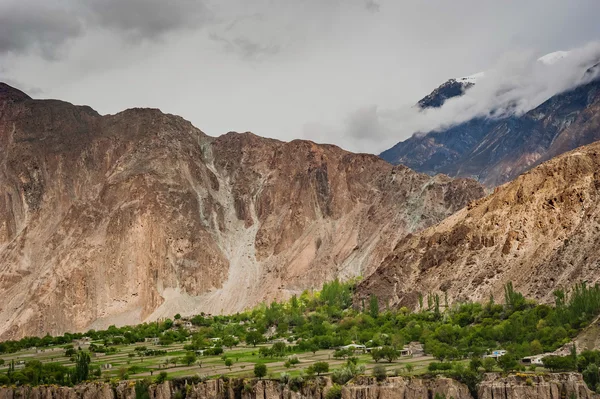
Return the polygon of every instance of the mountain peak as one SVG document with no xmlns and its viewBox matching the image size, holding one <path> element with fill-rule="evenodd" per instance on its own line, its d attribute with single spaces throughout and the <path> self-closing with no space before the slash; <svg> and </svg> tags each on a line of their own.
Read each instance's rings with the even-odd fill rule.
<svg viewBox="0 0 600 399">
<path fill-rule="evenodd" d="M 19 90 L 3 82 L 0 82 L 0 98 L 5 99 L 10 99 L 14 101 L 22 101 L 27 99 L 31 99 L 31 97 Z"/>
</svg>

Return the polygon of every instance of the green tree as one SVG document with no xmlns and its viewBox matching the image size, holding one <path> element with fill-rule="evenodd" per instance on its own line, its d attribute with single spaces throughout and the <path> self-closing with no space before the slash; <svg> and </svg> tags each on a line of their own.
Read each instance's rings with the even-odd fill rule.
<svg viewBox="0 0 600 399">
<path fill-rule="evenodd" d="M 189 366 L 194 363 L 195 363 L 197 359 L 197 355 L 193 352 L 190 351 L 185 354 L 182 360 L 184 361 L 182 362 L 188 366 Z"/>
<path fill-rule="evenodd" d="M 518 363 L 514 356 L 509 354 L 505 354 L 505 355 L 499 357 L 498 360 L 498 366 L 505 372 L 511 371 L 517 368 L 518 364 Z"/>
<path fill-rule="evenodd" d="M 73 375 L 74 379 L 74 383 L 79 383 L 88 379 L 89 375 L 89 365 L 91 361 L 89 353 L 83 351 L 79 351 L 76 356 L 76 360 L 75 371 Z"/>
<path fill-rule="evenodd" d="M 254 365 L 254 374 L 257 378 L 261 379 L 267 375 L 267 368 L 266 364 L 258 363 Z"/>
<path fill-rule="evenodd" d="M 254 347 L 264 341 L 264 338 L 262 334 L 257 331 L 249 331 L 246 335 L 246 336 L 245 340 L 247 345 L 253 345 Z"/>
<path fill-rule="evenodd" d="M 317 373 L 317 375 L 319 375 L 323 373 L 327 373 L 329 370 L 329 363 L 325 362 L 317 362 L 312 365 L 312 366 L 315 373 Z"/>
<path fill-rule="evenodd" d="M 482 365 L 483 367 L 486 372 L 492 372 L 496 366 L 497 364 L 496 360 L 492 359 L 494 358 L 483 358 Z"/>
<path fill-rule="evenodd" d="M 582 371 L 583 378 L 587 385 L 591 390 L 595 390 L 600 382 L 599 369 L 597 365 L 592 363 L 588 365 L 586 369 Z"/>
<path fill-rule="evenodd" d="M 377 297 L 373 294 L 371 294 L 369 302 L 369 315 L 375 319 L 379 316 L 379 301 Z"/>
<path fill-rule="evenodd" d="M 227 358 L 224 363 L 226 367 L 228 367 L 231 371 L 231 368 L 233 364 L 233 360 L 229 358 Z"/>
<path fill-rule="evenodd" d="M 543 353 L 544 350 L 542 345 L 538 339 L 536 339 L 532 341 L 530 345 L 530 349 L 531 353 L 535 355 Z"/>
</svg>

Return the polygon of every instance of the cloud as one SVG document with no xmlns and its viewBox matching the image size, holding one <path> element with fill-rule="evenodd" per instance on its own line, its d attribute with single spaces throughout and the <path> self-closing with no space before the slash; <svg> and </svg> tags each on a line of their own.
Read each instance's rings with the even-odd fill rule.
<svg viewBox="0 0 600 399">
<path fill-rule="evenodd" d="M 254 60 L 260 59 L 264 57 L 278 54 L 281 50 L 281 46 L 276 44 L 262 44 L 243 37 L 236 37 L 232 39 L 229 39 L 215 32 L 211 32 L 208 37 L 213 41 L 221 44 L 225 50 L 225 51 L 237 54 L 243 59 Z"/>
<path fill-rule="evenodd" d="M 373 0 L 365 0 L 365 7 L 368 11 L 375 12 L 379 12 L 380 8 L 380 4 Z"/>
<path fill-rule="evenodd" d="M 398 108 L 382 109 L 374 105 L 359 108 L 348 114 L 341 124 L 342 128 L 318 127 L 329 131 L 329 138 L 339 142 L 345 142 L 353 148 L 369 148 L 376 152 L 382 151 L 414 134 L 424 134 L 428 132 L 442 130 L 477 117 L 500 118 L 512 115 L 521 115 L 535 108 L 553 96 L 598 78 L 599 72 L 596 67 L 591 74 L 588 69 L 600 62 L 600 42 L 592 42 L 584 46 L 569 51 L 567 57 L 549 57 L 556 60 L 551 63 L 538 61 L 539 55 L 532 52 L 511 52 L 506 54 L 469 89 L 463 96 L 447 100 L 442 107 L 422 110 L 412 104 Z M 304 131 L 308 138 L 312 135 L 323 136 L 312 124 Z"/>
<path fill-rule="evenodd" d="M 1 0 L 0 5 L 0 54 L 20 54 L 32 52 L 40 53 L 46 59 L 56 59 L 61 58 L 64 45 L 71 40 L 84 36 L 89 30 L 102 29 L 113 31 L 130 39 L 154 39 L 171 31 L 189 28 L 200 28 L 210 20 L 212 15 L 202 0 L 175 0 L 166 2 L 161 0 L 58 0 L 54 1 L 36 0 Z"/>
<path fill-rule="evenodd" d="M 174 30 L 188 28 L 192 29 L 202 27 L 212 19 L 212 13 L 204 2 L 200 0 L 172 0 L 168 1 L 160 0 L 85 0 L 83 12 L 89 23 L 107 29 L 114 29 L 131 34 L 137 38 L 154 38 Z"/>
<path fill-rule="evenodd" d="M 81 21 L 69 12 L 69 7 L 60 2 L 51 2 L 41 1 L 37 2 L 15 1 L 8 0 L 0 3 L 0 53 L 22 53 L 32 51 L 39 51 L 46 59 L 51 59 L 57 56 L 57 49 L 65 42 L 80 35 L 83 31 Z"/>
</svg>

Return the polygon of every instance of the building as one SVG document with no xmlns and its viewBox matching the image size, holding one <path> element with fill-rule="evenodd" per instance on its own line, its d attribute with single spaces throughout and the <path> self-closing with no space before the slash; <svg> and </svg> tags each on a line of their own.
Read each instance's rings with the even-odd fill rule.
<svg viewBox="0 0 600 399">
<path fill-rule="evenodd" d="M 411 342 L 402 349 L 404 350 L 408 350 L 413 357 L 420 357 L 425 355 L 424 349 L 422 344 L 419 342 L 414 341 L 416 342 Z"/>
<path fill-rule="evenodd" d="M 543 358 L 549 354 L 540 354 L 538 355 L 530 356 L 522 358 L 521 362 L 526 365 L 532 365 L 543 366 Z"/>
<path fill-rule="evenodd" d="M 495 350 L 491 353 L 483 356 L 485 358 L 493 358 L 497 360 L 499 357 L 503 356 L 508 352 L 505 350 Z"/>
<path fill-rule="evenodd" d="M 353 344 L 346 345 L 339 348 L 339 349 L 362 353 L 367 352 L 368 350 L 365 345 L 357 344 L 351 343 Z"/>
<path fill-rule="evenodd" d="M 158 344 L 160 339 L 161 338 L 155 337 L 151 337 L 149 338 L 145 338 L 144 341 L 146 343 Z"/>
</svg>

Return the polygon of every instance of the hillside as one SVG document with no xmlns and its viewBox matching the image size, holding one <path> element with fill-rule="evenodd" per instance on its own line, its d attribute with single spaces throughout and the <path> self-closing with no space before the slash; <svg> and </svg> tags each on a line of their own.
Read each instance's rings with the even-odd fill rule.
<svg viewBox="0 0 600 399">
<path fill-rule="evenodd" d="M 418 174 L 402 166 L 395 167 L 372 155 L 348 153 L 337 147 L 296 140 L 288 143 L 247 134 L 229 133 L 216 139 L 208 136 L 183 119 L 154 109 L 132 109 L 103 117 L 90 108 L 53 100 L 35 100 L 8 85 L 0 84 L 0 189 L 0 298 L 0 335 L 2 339 L 76 331 L 140 322 L 180 314 L 235 312 L 263 301 L 286 297 L 338 276 L 344 278 L 371 272 L 405 234 L 433 225 L 484 194 L 482 187 L 472 180 Z"/>
<path fill-rule="evenodd" d="M 407 236 L 400 242 L 377 270 L 359 285 L 357 299 L 366 298 L 372 293 L 378 295 L 381 301 L 397 305 L 415 306 L 420 293 L 446 293 L 451 301 L 471 300 L 487 300 L 491 294 L 500 299 L 503 295 L 503 284 L 513 282 L 516 289 L 529 297 L 549 302 L 554 300 L 552 291 L 558 287 L 567 288 L 577 281 L 597 282 L 600 257 L 598 238 L 600 227 L 600 173 L 600 143 L 595 143 L 564 154 L 537 167 L 495 190 L 493 194 L 477 201 L 437 225 L 417 234 Z"/>
</svg>

